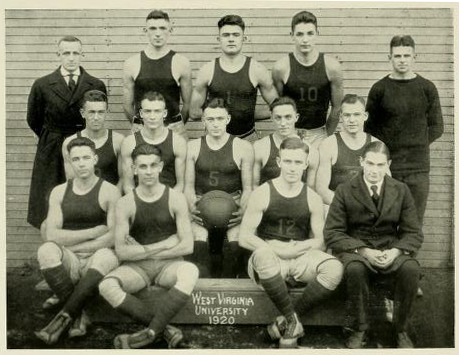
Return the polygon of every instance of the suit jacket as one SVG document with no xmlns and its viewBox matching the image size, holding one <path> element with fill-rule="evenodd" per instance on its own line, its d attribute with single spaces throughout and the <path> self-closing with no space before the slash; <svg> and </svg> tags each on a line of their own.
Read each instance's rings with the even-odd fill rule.
<svg viewBox="0 0 459 355">
<path fill-rule="evenodd" d="M 28 222 L 38 228 L 46 217 L 48 208 L 47 199 L 50 192 L 53 187 L 65 181 L 64 167 L 61 149 L 64 139 L 85 127 L 85 122 L 80 113 L 80 101 L 86 91 L 95 89 L 106 93 L 105 83 L 89 74 L 80 66 L 81 75 L 78 80 L 76 88 L 72 94 L 60 72 L 60 68 L 48 75 L 38 79 L 33 84 L 28 101 L 27 121 L 30 127 L 39 138 L 34 164 L 29 199 Z"/>
<path fill-rule="evenodd" d="M 327 245 L 346 267 L 349 262 L 357 260 L 364 262 L 371 270 L 376 271 L 370 264 L 367 259 L 354 252 L 356 248 L 367 247 L 380 250 L 395 248 L 405 250 L 413 254 L 417 252 L 421 246 L 423 239 L 418 220 L 414 201 L 407 185 L 386 175 L 384 181 L 378 208 L 374 204 L 363 178 L 363 173 L 361 173 L 349 181 L 338 186 L 327 216 L 324 232 L 325 241 Z M 389 272 L 394 271 L 407 259 L 411 258 L 411 256 L 402 255 L 395 260 L 393 265 L 388 270 L 378 270 L 382 272 Z"/>
</svg>

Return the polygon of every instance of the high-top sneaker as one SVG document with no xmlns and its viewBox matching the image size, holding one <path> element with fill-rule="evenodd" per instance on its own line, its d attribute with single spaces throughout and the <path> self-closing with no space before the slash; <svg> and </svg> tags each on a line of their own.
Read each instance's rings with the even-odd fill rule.
<svg viewBox="0 0 459 355">
<path fill-rule="evenodd" d="M 303 336 L 304 332 L 303 327 L 295 312 L 293 315 L 287 318 L 287 328 L 284 333 L 279 342 L 279 348 L 297 348 L 297 340 Z"/>
<path fill-rule="evenodd" d="M 284 315 L 279 315 L 276 319 L 272 324 L 268 325 L 267 330 L 269 335 L 272 340 L 276 340 L 280 339 L 286 330 L 287 328 L 287 320 Z"/>
<path fill-rule="evenodd" d="M 62 332 L 66 330 L 70 325 L 73 319 L 66 312 L 60 311 L 46 327 L 39 331 L 34 333 L 38 338 L 47 344 L 51 345 L 57 342 Z"/>
<path fill-rule="evenodd" d="M 121 334 L 115 337 L 114 342 L 114 347 L 117 349 L 131 349 L 140 348 L 147 345 L 152 343 L 156 340 L 156 336 L 154 331 L 150 328 L 146 328 L 142 330 L 131 334 Z"/>
<path fill-rule="evenodd" d="M 163 335 L 163 336 L 167 343 L 168 343 L 168 347 L 171 349 L 173 348 L 177 348 L 177 347 L 183 338 L 183 334 L 181 330 L 173 326 L 169 325 L 168 324 L 164 330 Z"/>
<path fill-rule="evenodd" d="M 78 337 L 84 336 L 87 332 L 87 328 L 91 323 L 91 319 L 90 321 L 89 317 L 85 311 L 82 311 L 82 312 L 78 318 L 76 318 L 68 332 L 68 334 L 69 338 Z"/>
</svg>

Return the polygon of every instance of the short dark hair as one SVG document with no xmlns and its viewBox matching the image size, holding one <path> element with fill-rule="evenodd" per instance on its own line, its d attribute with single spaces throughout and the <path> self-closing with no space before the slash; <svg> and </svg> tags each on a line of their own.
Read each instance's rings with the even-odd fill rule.
<svg viewBox="0 0 459 355">
<path fill-rule="evenodd" d="M 210 100 L 204 105 L 203 110 L 204 111 L 208 108 L 222 108 L 226 110 L 229 114 L 229 108 L 226 101 L 222 98 L 218 97 L 215 97 Z"/>
<path fill-rule="evenodd" d="M 151 101 L 160 101 L 164 102 L 166 109 L 166 101 L 164 97 L 161 93 L 154 91 L 148 91 L 142 96 L 139 102 L 139 106 L 141 109 L 141 105 L 142 101 L 146 100 Z"/>
<path fill-rule="evenodd" d="M 143 155 L 155 155 L 159 157 L 162 162 L 162 153 L 160 148 L 156 146 L 149 144 L 145 143 L 143 144 L 137 145 L 133 150 L 131 154 L 131 157 L 134 163 L 135 163 L 138 156 Z"/>
<path fill-rule="evenodd" d="M 281 143 L 279 149 L 279 155 L 282 150 L 289 150 L 287 149 L 294 150 L 299 149 L 304 151 L 307 154 L 309 154 L 309 147 L 303 140 L 298 137 L 286 137 Z"/>
<path fill-rule="evenodd" d="M 104 102 L 108 104 L 108 102 L 107 95 L 103 92 L 99 90 L 90 90 L 85 92 L 81 100 L 80 101 L 80 107 L 83 108 L 86 102 Z"/>
<path fill-rule="evenodd" d="M 92 153 L 96 154 L 96 147 L 94 142 L 90 139 L 86 137 L 76 137 L 69 142 L 67 146 L 67 152 L 70 154 L 72 148 L 77 147 L 81 147 L 86 146 L 90 148 L 94 152 Z"/>
<path fill-rule="evenodd" d="M 415 42 L 413 38 L 409 35 L 396 35 L 391 39 L 390 44 L 390 51 L 392 54 L 392 48 L 395 47 L 405 46 L 406 47 L 412 47 L 414 51 L 415 49 Z"/>
<path fill-rule="evenodd" d="M 61 43 L 62 42 L 79 42 L 81 46 L 82 44 L 81 40 L 74 36 L 68 35 L 69 36 L 65 36 L 59 39 L 58 43 L 58 47 Z"/>
<path fill-rule="evenodd" d="M 390 152 L 386 144 L 381 141 L 373 141 L 366 145 L 362 153 L 362 159 L 365 159 L 366 155 L 370 152 L 379 153 L 385 154 L 387 158 L 388 162 L 390 159 Z"/>
<path fill-rule="evenodd" d="M 293 16 L 291 24 L 291 29 L 292 33 L 294 32 L 296 24 L 304 23 L 306 24 L 309 23 L 315 24 L 314 25 L 317 31 L 317 19 L 315 15 L 310 12 L 306 11 L 301 11 Z"/>
<path fill-rule="evenodd" d="M 271 112 L 273 111 L 275 107 L 285 105 L 289 105 L 293 107 L 296 113 L 297 109 L 297 106 L 295 102 L 292 98 L 285 96 L 282 97 L 279 97 L 274 99 L 269 106 Z"/>
<path fill-rule="evenodd" d="M 241 27 L 244 32 L 245 30 L 245 24 L 242 18 L 238 15 L 227 15 L 223 17 L 218 21 L 218 27 L 220 30 L 223 26 L 228 25 L 233 25 Z"/>
<path fill-rule="evenodd" d="M 344 104 L 354 104 L 358 102 L 359 102 L 363 105 L 364 109 L 366 106 L 365 99 L 362 97 L 356 94 L 346 94 L 343 98 L 340 105 L 341 106 Z"/>
<path fill-rule="evenodd" d="M 150 12 L 146 18 L 146 22 L 147 21 L 151 19 L 163 19 L 169 22 L 170 22 L 169 16 L 166 12 L 161 10 L 155 9 Z"/>
</svg>

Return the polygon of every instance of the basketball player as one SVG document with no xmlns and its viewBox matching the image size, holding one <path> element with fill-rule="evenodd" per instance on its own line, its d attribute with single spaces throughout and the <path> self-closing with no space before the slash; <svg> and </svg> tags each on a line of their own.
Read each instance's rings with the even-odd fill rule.
<svg viewBox="0 0 459 355">
<path fill-rule="evenodd" d="M 320 161 L 317 173 L 317 191 L 320 195 L 325 205 L 330 205 L 336 189 L 338 185 L 349 180 L 361 171 L 360 158 L 365 147 L 368 143 L 379 140 L 363 131 L 364 124 L 368 116 L 365 110 L 365 100 L 360 96 L 353 94 L 346 94 L 341 103 L 340 118 L 342 121 L 342 130 L 324 139 L 319 148 L 320 156 Z"/>
<path fill-rule="evenodd" d="M 298 115 L 295 102 L 291 98 L 285 97 L 276 98 L 270 105 L 271 117 L 275 125 L 275 131 L 271 134 L 253 143 L 255 156 L 253 174 L 253 184 L 254 188 L 280 175 L 280 168 L 277 163 L 279 147 L 283 139 L 292 136 L 298 136 L 297 132 L 295 128 L 295 124 L 298 119 Z M 319 162 L 319 156 L 317 151 L 313 148 L 309 146 L 308 163 L 308 168 L 305 176 L 303 176 L 309 187 L 315 189 L 315 181 L 317 169 Z"/>
<path fill-rule="evenodd" d="M 188 144 L 188 151 L 185 184 L 185 192 L 193 218 L 192 228 L 195 242 L 194 247 L 193 261 L 202 269 L 205 276 L 208 272 L 207 268 L 208 258 L 208 230 L 204 227 L 196 209 L 196 203 L 199 197 L 212 190 L 220 190 L 233 195 L 236 202 L 239 206 L 239 210 L 229 224 L 227 235 L 229 243 L 229 251 L 231 255 L 226 255 L 223 270 L 223 277 L 235 277 L 241 265 L 240 261 L 243 256 L 238 244 L 238 233 L 242 214 L 245 209 L 252 187 L 253 152 L 252 145 L 248 142 L 229 134 L 226 130 L 229 123 L 232 118 L 229 113 L 225 101 L 221 98 L 213 98 L 204 110 L 202 118 L 207 132 L 205 136 L 199 139 L 191 140 Z"/>
<path fill-rule="evenodd" d="M 96 175 L 108 182 L 117 186 L 121 191 L 122 187 L 122 179 L 119 177 L 122 172 L 121 147 L 124 136 L 121 134 L 105 127 L 105 123 L 108 107 L 107 96 L 103 92 L 96 90 L 86 91 L 82 99 L 80 112 L 86 123 L 86 128 L 67 138 L 64 142 L 62 148 L 62 154 L 64 158 L 65 170 L 67 179 L 73 178 L 73 172 L 67 151 L 67 146 L 70 141 L 77 137 L 86 137 L 90 139 L 95 143 L 97 156 Z"/>
<path fill-rule="evenodd" d="M 63 308 L 47 326 L 36 333 L 37 337 L 48 344 L 55 344 L 64 330 L 73 324 L 73 329 L 69 331 L 69 336 L 80 336 L 86 333 L 87 320 L 82 325 L 79 318 L 85 302 L 97 288 L 97 284 L 104 276 L 118 265 L 118 260 L 111 248 L 114 243 L 115 204 L 120 196 L 119 190 L 113 185 L 96 176 L 95 169 L 97 159 L 95 143 L 85 137 L 78 137 L 70 141 L 67 146 L 70 163 L 74 178 L 54 188 L 51 193 L 45 231 L 46 241 L 38 250 L 38 261 L 42 274 L 52 290 L 64 304 Z"/>
<path fill-rule="evenodd" d="M 182 256 L 191 253 L 193 249 L 190 221 L 186 200 L 183 194 L 161 183 L 159 178 L 163 163 L 160 150 L 155 146 L 144 144 L 136 147 L 132 153 L 135 173 L 138 177 L 139 185 L 129 193 L 121 198 L 116 207 L 116 225 L 115 248 L 122 265 L 107 275 L 99 285 L 100 293 L 112 307 L 128 315 L 146 326 L 143 330 L 130 334 L 117 335 L 114 342 L 115 348 L 138 348 L 151 343 L 163 335 L 172 347 L 176 346 L 182 337 L 180 330 L 167 325 L 188 301 L 198 279 L 198 270 L 193 264 L 183 261 Z M 158 307 L 151 309 L 146 302 L 132 295 L 153 283 L 169 289 L 157 302 Z"/>
<path fill-rule="evenodd" d="M 287 137 L 281 144 L 277 161 L 281 170 L 280 176 L 260 186 L 252 192 L 240 229 L 239 242 L 241 246 L 253 251 L 248 267 L 249 277 L 263 288 L 281 314 L 267 329 L 272 339 L 280 339 L 279 347 L 295 347 L 298 339 L 303 335 L 303 328 L 298 318 L 327 297 L 340 283 L 343 271 L 342 264 L 334 257 L 324 252 L 323 232 L 324 222 L 324 215 L 321 197 L 300 180 L 307 165 L 308 146 L 299 137 Z M 289 297 L 286 282 L 299 282 L 307 284 L 299 300 L 294 305 Z"/>
<path fill-rule="evenodd" d="M 307 11 L 303 11 L 296 14 L 292 19 L 290 35 L 294 44 L 294 51 L 287 56 L 282 58 L 275 63 L 272 72 L 274 83 L 279 95 L 289 96 L 295 100 L 298 108 L 299 119 L 295 127 L 304 129 L 308 142 L 316 148 L 325 137 L 334 133 L 339 121 L 339 106 L 343 96 L 342 71 L 339 62 L 332 57 L 320 52 L 316 46 L 316 42 L 318 34 L 317 19 L 313 14 Z M 331 103 L 331 111 L 327 118 L 330 101 Z"/>
<path fill-rule="evenodd" d="M 250 141 L 259 139 L 255 129 L 255 109 L 258 88 L 264 100 L 269 104 L 278 96 L 273 85 L 272 80 L 266 68 L 252 58 L 242 54 L 242 46 L 246 38 L 244 34 L 245 26 L 243 19 L 237 15 L 228 15 L 221 18 L 218 23 L 219 32 L 218 41 L 220 42 L 221 56 L 203 66 L 197 76 L 192 97 L 191 114 L 193 118 L 201 118 L 201 109 L 206 101 L 218 97 L 224 98 L 228 105 L 231 119 L 227 129 L 228 133 Z"/>
<path fill-rule="evenodd" d="M 123 80 L 124 110 L 126 117 L 133 125 L 133 132 L 141 128 L 142 120 L 139 116 L 140 101 L 146 92 L 153 91 L 161 93 L 165 99 L 167 112 L 164 124 L 170 129 L 186 138 L 186 130 L 184 124 L 188 121 L 189 105 L 192 91 L 191 72 L 189 60 L 184 56 L 173 51 L 169 46 L 169 38 L 172 32 L 172 28 L 168 14 L 161 10 L 152 10 L 147 17 L 144 31 L 147 35 L 149 42 L 145 50 L 131 57 L 125 61 L 123 71 Z M 180 111 L 180 96 L 182 100 L 182 107 Z"/>
<path fill-rule="evenodd" d="M 159 92 L 147 92 L 142 97 L 140 104 L 140 115 L 143 120 L 143 127 L 138 131 L 124 139 L 121 149 L 124 182 L 123 187 L 124 192 L 127 193 L 133 190 L 135 186 L 131 155 L 135 147 L 145 143 L 156 146 L 160 149 L 164 166 L 160 173 L 160 182 L 178 191 L 182 192 L 184 184 L 185 163 L 186 155 L 186 142 L 183 137 L 168 129 L 164 124 L 164 120 L 167 114 L 166 103 L 165 99 Z"/>
</svg>

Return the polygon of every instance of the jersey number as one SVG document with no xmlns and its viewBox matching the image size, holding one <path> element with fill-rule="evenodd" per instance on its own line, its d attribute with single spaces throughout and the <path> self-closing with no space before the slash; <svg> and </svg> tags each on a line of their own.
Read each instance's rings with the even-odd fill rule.
<svg viewBox="0 0 459 355">
<path fill-rule="evenodd" d="M 317 101 L 318 95 L 318 91 L 317 87 L 309 87 L 307 91 L 307 99 L 309 102 L 313 102 Z M 300 101 L 305 101 L 305 92 L 304 88 L 300 88 L 301 98 L 300 96 Z"/>
<path fill-rule="evenodd" d="M 210 171 L 209 176 L 209 185 L 214 187 L 219 186 L 219 171 Z"/>
<path fill-rule="evenodd" d="M 291 219 L 282 219 L 282 217 L 279 221 L 279 234 L 281 235 L 288 236 L 293 234 L 292 228 L 293 229 L 295 225 L 295 221 Z"/>
</svg>

